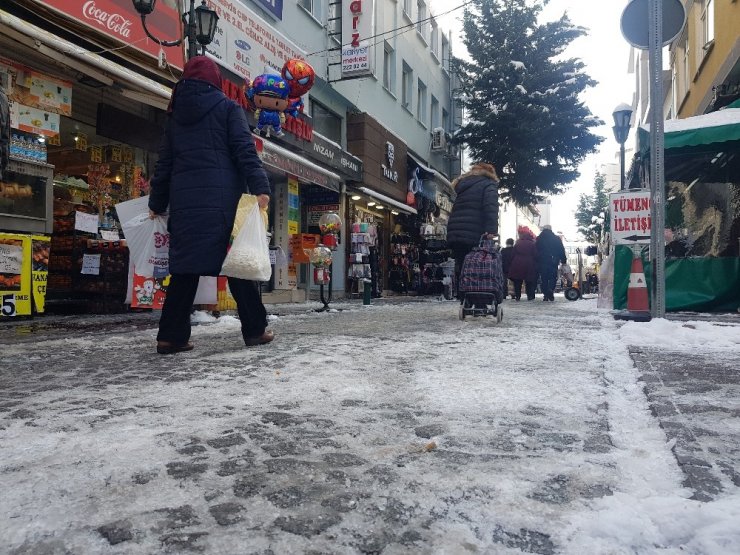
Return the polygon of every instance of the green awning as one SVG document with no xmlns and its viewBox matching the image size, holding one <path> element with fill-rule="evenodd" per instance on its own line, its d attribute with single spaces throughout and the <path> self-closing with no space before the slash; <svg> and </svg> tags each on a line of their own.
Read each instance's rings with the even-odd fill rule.
<svg viewBox="0 0 740 555">
<path fill-rule="evenodd" d="M 674 120 L 666 120 L 664 124 L 664 150 L 693 146 L 707 145 L 740 140 L 740 108 L 726 108 L 719 111 L 703 115 Z M 643 155 L 648 152 L 650 143 L 649 128 L 639 127 L 639 134 L 640 151 Z"/>
</svg>

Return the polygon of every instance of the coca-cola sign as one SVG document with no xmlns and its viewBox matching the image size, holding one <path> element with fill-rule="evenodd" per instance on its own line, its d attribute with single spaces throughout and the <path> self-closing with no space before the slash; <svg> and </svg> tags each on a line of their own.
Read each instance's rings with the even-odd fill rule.
<svg viewBox="0 0 740 555">
<path fill-rule="evenodd" d="M 171 66 L 181 69 L 184 65 L 184 51 L 183 46 L 163 48 L 147 36 L 141 23 L 141 19 L 133 7 L 131 0 L 33 0 L 38 4 L 44 5 L 67 16 L 76 22 L 80 22 L 95 30 L 135 49 L 148 54 L 155 58 L 159 58 L 160 50 L 164 51 L 167 61 Z M 182 36 L 182 27 L 180 10 L 178 0 L 160 0 L 156 5 L 156 10 L 146 18 L 147 27 L 154 36 L 162 40 L 176 40 Z M 121 54 L 125 55 L 127 49 L 121 49 Z"/>
<path fill-rule="evenodd" d="M 93 21 L 103 28 L 108 30 L 124 39 L 130 40 L 131 32 L 132 21 L 123 15 L 118 13 L 108 12 L 97 6 L 95 0 L 90 0 L 85 2 L 82 8 L 83 16 L 87 19 Z"/>
</svg>

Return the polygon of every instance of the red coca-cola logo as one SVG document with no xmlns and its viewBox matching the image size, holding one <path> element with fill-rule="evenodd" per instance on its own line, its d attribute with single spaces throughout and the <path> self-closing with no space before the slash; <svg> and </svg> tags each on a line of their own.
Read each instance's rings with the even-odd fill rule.
<svg viewBox="0 0 740 555">
<path fill-rule="evenodd" d="M 126 39 L 130 39 L 131 27 L 132 23 L 130 19 L 118 13 L 110 13 L 98 7 L 94 0 L 89 0 L 82 6 L 82 13 L 85 18 L 93 21 L 102 27 L 117 34 Z"/>
</svg>

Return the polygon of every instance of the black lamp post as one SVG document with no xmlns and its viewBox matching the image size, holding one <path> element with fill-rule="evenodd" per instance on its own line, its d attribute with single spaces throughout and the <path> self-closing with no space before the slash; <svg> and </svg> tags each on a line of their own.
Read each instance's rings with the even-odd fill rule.
<svg viewBox="0 0 740 555">
<path fill-rule="evenodd" d="M 205 0 L 196 9 L 194 0 L 190 0 L 189 12 L 182 17 L 184 27 L 183 34 L 179 39 L 172 41 L 164 41 L 153 36 L 146 27 L 146 16 L 154 11 L 156 0 L 132 0 L 135 10 L 140 14 L 144 30 L 147 36 L 157 43 L 165 47 L 178 46 L 187 38 L 187 55 L 188 59 L 198 55 L 198 44 L 200 44 L 204 54 L 206 45 L 210 44 L 213 40 L 219 18 L 215 10 L 208 9 Z"/>
<path fill-rule="evenodd" d="M 624 145 L 628 137 L 630 128 L 630 123 L 633 110 L 631 106 L 623 103 L 616 107 L 613 112 L 614 126 L 612 127 L 616 141 L 620 144 L 620 189 L 625 190 L 625 149 Z"/>
</svg>

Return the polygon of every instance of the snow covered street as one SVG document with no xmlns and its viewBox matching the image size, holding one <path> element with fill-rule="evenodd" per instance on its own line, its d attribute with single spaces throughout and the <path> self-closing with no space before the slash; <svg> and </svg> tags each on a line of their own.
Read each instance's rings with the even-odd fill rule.
<svg viewBox="0 0 740 555">
<path fill-rule="evenodd" d="M 505 301 L 503 323 L 497 326 L 489 319 L 458 319 L 458 304 L 431 300 L 402 303 L 333 303 L 338 312 L 307 312 L 307 307 L 286 307 L 270 322 L 278 337 L 272 345 L 243 349 L 237 319 L 197 313 L 193 352 L 163 357 L 154 353 L 155 322 L 18 334 L 20 327 L 0 327 L 0 553 L 13 555 L 203 553 L 207 554 L 370 553 L 396 554 L 521 553 L 665 553 L 728 554 L 740 551 L 740 325 L 658 320 L 647 324 L 617 323 L 591 299 L 570 303 L 558 296 L 555 303 Z M 702 374 L 705 362 L 715 371 Z"/>
</svg>

